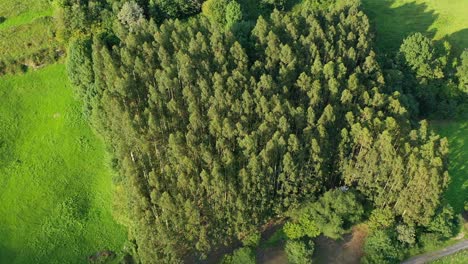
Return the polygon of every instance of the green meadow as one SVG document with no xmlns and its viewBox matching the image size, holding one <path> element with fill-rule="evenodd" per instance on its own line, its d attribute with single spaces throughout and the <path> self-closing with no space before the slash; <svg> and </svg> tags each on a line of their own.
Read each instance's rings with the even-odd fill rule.
<svg viewBox="0 0 468 264">
<path fill-rule="evenodd" d="M 86 263 L 87 256 L 106 249 L 118 252 L 126 241 L 126 230 L 112 219 L 112 170 L 106 166 L 106 156 L 103 144 L 93 133 L 81 113 L 81 106 L 75 99 L 68 81 L 64 65 L 56 64 L 39 70 L 16 76 L 5 76 L 0 78 L 0 263 Z"/>
<path fill-rule="evenodd" d="M 464 0 L 366 0 L 362 0 L 363 6 L 370 19 L 372 24 L 377 32 L 376 39 L 378 47 L 384 51 L 394 51 L 398 49 L 403 39 L 408 35 L 414 32 L 422 32 L 436 40 L 444 39 L 449 40 L 458 51 L 468 47 L 468 1 Z"/>
<path fill-rule="evenodd" d="M 54 37 L 54 30 L 53 9 L 49 0 L 36 0 L 32 1 L 12 0 L 1 0 L 0 9 L 0 74 L 5 73 L 14 73 L 24 71 L 28 68 L 37 68 L 42 66 L 46 62 L 50 63 L 56 60 L 58 56 L 58 44 Z"/>
<path fill-rule="evenodd" d="M 448 138 L 449 142 L 449 160 L 450 158 L 449 172 L 451 177 L 451 181 L 447 191 L 445 197 L 458 213 L 462 212 L 464 207 L 464 201 L 468 201 L 468 163 L 467 165 L 468 158 L 468 121 L 456 121 L 446 122 L 441 121 L 432 123 L 435 129 L 440 135 Z"/>
</svg>

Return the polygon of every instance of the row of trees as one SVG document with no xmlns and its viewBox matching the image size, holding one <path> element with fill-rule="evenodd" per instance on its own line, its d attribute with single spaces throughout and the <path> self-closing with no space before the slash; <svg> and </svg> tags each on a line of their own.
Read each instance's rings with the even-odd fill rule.
<svg viewBox="0 0 468 264">
<path fill-rule="evenodd" d="M 68 57 L 69 76 L 85 106 L 85 111 L 95 127 L 105 138 L 115 158 L 115 165 L 121 176 L 115 181 L 126 190 L 123 196 L 126 223 L 137 246 L 136 258 L 145 263 L 175 263 L 204 258 L 221 245 L 244 238 L 261 224 L 323 194 L 328 190 L 345 185 L 358 191 L 376 207 L 387 210 L 407 225 L 426 226 L 438 207 L 440 195 L 447 183 L 447 142 L 432 133 L 424 122 L 417 129 L 411 126 L 408 112 L 400 103 L 401 93 L 384 94 L 385 81 L 370 42 L 369 22 L 356 3 L 324 8 L 306 8 L 299 14 L 275 11 L 268 17 L 259 17 L 251 31 L 240 40 L 229 25 L 243 21 L 243 6 L 225 0 L 225 20 L 215 12 L 218 1 L 207 1 L 202 15 L 183 21 L 169 19 L 158 25 L 149 8 L 151 3 L 162 7 L 162 1 L 115 2 L 112 8 L 108 3 L 97 2 L 98 16 L 85 12 L 93 6 L 91 1 L 70 2 L 63 5 L 63 12 L 76 5 L 87 14 L 90 28 L 101 26 L 90 34 L 80 22 L 79 29 L 67 31 L 71 39 Z M 323 224 L 317 231 L 335 237 L 342 235 L 345 226 L 333 224 L 353 222 L 361 216 L 362 207 L 347 196 L 342 197 L 335 191 L 320 204 L 309 208 L 307 217 Z M 298 243 L 289 245 L 290 252 L 306 249 L 311 246 Z M 350 216 L 343 206 L 359 210 Z M 337 205 L 331 204 L 332 198 L 344 202 Z M 181 1 L 198 5 L 198 1 Z"/>
</svg>

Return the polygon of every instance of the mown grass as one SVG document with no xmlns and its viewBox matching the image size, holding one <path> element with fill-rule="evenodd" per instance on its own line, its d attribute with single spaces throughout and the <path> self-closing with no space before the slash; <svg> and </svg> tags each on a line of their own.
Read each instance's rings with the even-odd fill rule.
<svg viewBox="0 0 468 264">
<path fill-rule="evenodd" d="M 464 0 L 447 0 L 443 1 L 437 0 L 362 0 L 363 6 L 373 25 L 377 32 L 376 38 L 377 46 L 385 52 L 393 51 L 397 50 L 404 38 L 414 32 L 421 32 L 437 40 L 446 39 L 450 41 L 458 51 L 468 47 L 468 1 Z"/>
<path fill-rule="evenodd" d="M 449 122 L 445 121 L 446 122 L 433 122 L 433 126 L 440 135 L 448 138 L 449 142 L 449 172 L 451 177 L 451 181 L 445 195 L 445 197 L 457 213 L 462 213 L 464 206 L 464 202 L 468 200 L 468 163 L 467 165 L 468 157 L 468 121 L 453 121 Z"/>
<path fill-rule="evenodd" d="M 464 250 L 454 254 L 431 262 L 431 264 L 464 264 L 468 263 L 468 250 Z"/>
<path fill-rule="evenodd" d="M 20 76 L 5 76 L 0 78 L 0 263 L 86 263 L 86 257 L 101 250 L 108 249 L 118 252 L 126 240 L 125 230 L 112 219 L 112 179 L 111 171 L 105 164 L 105 153 L 103 144 L 92 132 L 81 113 L 81 105 L 74 99 L 63 65 L 52 65 L 37 71 L 29 72 Z"/>
</svg>

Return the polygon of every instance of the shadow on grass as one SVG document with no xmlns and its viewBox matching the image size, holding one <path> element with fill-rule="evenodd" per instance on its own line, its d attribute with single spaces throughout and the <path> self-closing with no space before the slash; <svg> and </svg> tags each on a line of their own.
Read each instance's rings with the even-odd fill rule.
<svg viewBox="0 0 468 264">
<path fill-rule="evenodd" d="M 458 58 L 463 51 L 463 50 L 468 49 L 468 29 L 464 29 L 447 36 L 442 40 L 446 40 L 451 43 L 454 48 L 454 55 Z"/>
<path fill-rule="evenodd" d="M 437 132 L 449 139 L 449 172 L 451 177 L 451 181 L 445 194 L 445 197 L 457 213 L 463 212 L 464 206 L 464 202 L 468 200 L 468 164 L 466 163 L 468 159 L 468 122 L 447 122 L 439 121 L 437 122 L 433 122 Z"/>
<path fill-rule="evenodd" d="M 399 48 L 404 38 L 415 32 L 420 32 L 432 39 L 438 30 L 431 28 L 439 18 L 439 15 L 430 9 L 428 5 L 424 3 L 411 2 L 401 5 L 397 5 L 397 0 L 362 0 L 362 6 L 369 18 L 372 26 L 376 33 L 377 50 L 389 53 L 396 52 Z M 459 56 L 462 51 L 468 47 L 468 28 L 446 36 L 441 41 L 448 40 L 454 48 L 454 55 Z"/>
<path fill-rule="evenodd" d="M 436 30 L 430 30 L 431 25 L 437 20 L 438 15 L 431 11 L 425 3 L 419 4 L 415 2 L 411 2 L 400 6 L 394 6 L 396 0 L 363 0 L 362 3 L 364 10 L 369 17 L 372 26 L 376 33 L 376 38 L 377 48 L 385 52 L 393 52 L 397 51 L 403 40 L 405 38 L 412 33 L 416 32 L 420 32 L 433 39 Z"/>
</svg>

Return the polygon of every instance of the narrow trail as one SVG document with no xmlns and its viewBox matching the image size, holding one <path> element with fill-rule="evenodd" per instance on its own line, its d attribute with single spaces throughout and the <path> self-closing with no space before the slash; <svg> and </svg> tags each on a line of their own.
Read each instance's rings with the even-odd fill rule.
<svg viewBox="0 0 468 264">
<path fill-rule="evenodd" d="M 428 253 L 426 254 L 415 256 L 401 263 L 404 264 L 423 264 L 440 258 L 446 256 L 450 255 L 462 250 L 467 249 L 468 249 L 468 240 L 465 240 L 453 245 L 437 251 Z"/>
</svg>

